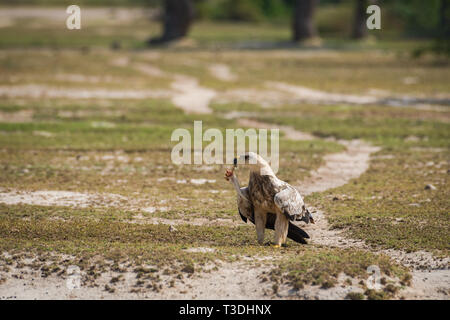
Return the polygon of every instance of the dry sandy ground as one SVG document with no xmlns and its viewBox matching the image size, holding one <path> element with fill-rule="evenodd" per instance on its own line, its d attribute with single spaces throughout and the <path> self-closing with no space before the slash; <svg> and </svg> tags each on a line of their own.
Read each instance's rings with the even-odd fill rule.
<svg viewBox="0 0 450 320">
<path fill-rule="evenodd" d="M 223 64 L 212 64 L 214 65 L 210 65 L 208 69 L 212 76 L 213 76 L 218 79 L 223 81 L 230 82 L 237 80 L 237 75 L 233 74 L 229 67 L 227 65 Z"/>
<path fill-rule="evenodd" d="M 265 261 L 265 267 L 249 267 L 248 263 L 225 263 L 217 270 L 186 278 L 174 287 L 165 289 L 159 292 L 147 291 L 139 293 L 129 293 L 134 275 L 127 275 L 114 294 L 103 291 L 103 286 L 70 290 L 66 287 L 64 279 L 55 277 L 42 278 L 30 272 L 20 274 L 24 270 L 14 270 L 18 277 L 7 276 L 6 282 L 0 285 L 0 298 L 9 299 L 22 299 L 27 298 L 44 299 L 48 298 L 65 299 L 109 298 L 113 299 L 132 298 L 153 298 L 174 299 L 187 298 L 210 299 L 259 299 L 274 298 L 315 299 L 343 299 L 349 291 L 362 291 L 356 285 L 346 286 L 338 285 L 330 289 L 321 289 L 309 286 L 297 291 L 291 291 L 287 286 L 281 285 L 277 296 L 272 296 L 269 282 L 261 282 L 259 276 L 270 268 L 270 261 Z M 449 260 L 436 261 L 431 254 L 425 252 L 407 253 L 395 250 L 378 250 L 370 247 L 361 241 L 346 238 L 343 233 L 330 229 L 324 214 L 316 209 L 315 215 L 316 225 L 308 225 L 306 228 L 312 236 L 311 242 L 323 245 L 337 247 L 354 247 L 384 253 L 413 269 L 412 286 L 399 294 L 411 299 L 448 299 L 450 284 Z M 375 153 L 379 149 L 361 141 L 340 141 L 347 149 L 343 152 L 325 156 L 325 164 L 311 174 L 310 178 L 298 187 L 303 194 L 323 191 L 346 184 L 350 180 L 358 177 L 368 169 L 371 154 Z M 95 195 L 59 193 L 54 191 L 23 193 L 15 191 L 0 192 L 0 202 L 75 206 L 92 205 L 117 205 L 128 202 L 111 195 Z M 171 96 L 174 103 L 185 111 L 195 113 L 210 113 L 209 104 L 217 95 L 216 91 L 198 86 L 197 80 L 190 77 L 175 75 L 171 91 L 158 92 L 158 96 Z M 356 96 L 329 94 L 305 88 L 276 83 L 270 86 L 278 89 L 272 92 L 267 91 L 272 98 L 286 91 L 292 96 L 310 99 L 322 103 L 327 102 L 369 103 L 371 98 Z M 0 87 L 0 95 L 29 96 L 42 96 L 42 87 L 21 86 L 23 87 Z M 287 127 L 279 127 L 290 140 L 308 140 L 315 137 Z M 208 221 L 182 221 L 159 219 L 143 221 L 138 214 L 133 222 L 140 223 L 161 223 L 174 224 L 181 223 L 204 224 Z M 68 98 L 93 95 L 68 90 L 52 91 L 44 88 L 47 95 Z M 241 125 L 259 128 L 272 128 L 275 126 L 259 122 L 241 119 Z M 157 69 L 138 67 L 144 72 L 168 76 Z M 117 93 L 95 91 L 97 95 L 105 94 L 109 98 L 114 97 Z M 222 77 L 230 71 L 216 71 L 218 77 Z M 255 95 L 250 97 L 261 99 L 262 92 L 255 91 Z M 102 281 L 107 282 L 111 275 L 102 275 Z M 236 222 L 224 220 L 219 222 L 228 225 Z M 245 99 L 246 95 L 241 92 L 240 99 Z M 127 95 L 128 90 L 119 94 Z M 228 74 L 228 81 L 232 81 Z M 421 268 L 430 269 L 425 271 Z"/>
<path fill-rule="evenodd" d="M 175 80 L 170 86 L 176 91 L 173 95 L 172 100 L 173 104 L 184 110 L 187 113 L 210 113 L 213 111 L 208 107 L 213 98 L 217 95 L 216 91 L 202 87 L 198 84 L 198 80 L 194 78 L 185 76 L 177 76 Z"/>
<path fill-rule="evenodd" d="M 250 269 L 248 263 L 223 263 L 219 271 L 206 272 L 199 275 L 194 274 L 176 282 L 172 288 L 169 283 L 169 278 L 162 276 L 162 281 L 164 285 L 164 289 L 158 292 L 150 289 L 136 290 L 138 292 L 130 292 L 130 289 L 135 288 L 136 273 L 131 271 L 121 273 L 122 280 L 114 285 L 115 292 L 111 293 L 104 289 L 111 279 L 119 274 L 112 272 L 103 273 L 101 277 L 96 280 L 96 287 L 83 284 L 78 288 L 72 289 L 70 285 L 70 276 L 60 276 L 52 275 L 46 278 L 42 278 L 39 271 L 34 271 L 28 268 L 19 270 L 15 269 L 9 274 L 15 274 L 17 278 L 8 277 L 7 281 L 0 286 L 0 299 L 134 299 L 263 299 L 270 298 L 272 290 L 270 282 L 260 283 L 256 278 L 260 274 L 270 268 L 254 267 Z"/>
</svg>

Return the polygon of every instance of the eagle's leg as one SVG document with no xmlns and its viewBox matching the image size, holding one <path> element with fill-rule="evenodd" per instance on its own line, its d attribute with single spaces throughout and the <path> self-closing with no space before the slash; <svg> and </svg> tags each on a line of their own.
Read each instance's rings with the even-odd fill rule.
<svg viewBox="0 0 450 320">
<path fill-rule="evenodd" d="M 267 217 L 267 213 L 262 211 L 256 210 L 255 211 L 255 224 L 256 228 L 257 236 L 258 243 L 262 245 L 264 241 L 264 234 L 266 223 Z"/>
<path fill-rule="evenodd" d="M 276 246 L 280 246 L 286 242 L 289 226 L 289 220 L 281 213 L 277 213 L 276 217 L 275 226 L 275 239 L 274 243 Z"/>
</svg>

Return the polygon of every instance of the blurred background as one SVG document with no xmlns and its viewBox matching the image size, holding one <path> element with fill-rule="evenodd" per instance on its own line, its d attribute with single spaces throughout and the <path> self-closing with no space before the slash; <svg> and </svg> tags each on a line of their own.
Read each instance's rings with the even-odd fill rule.
<svg viewBox="0 0 450 320">
<path fill-rule="evenodd" d="M 68 36 L 65 30 L 56 27 L 66 16 L 54 10 L 43 12 L 40 8 L 68 7 L 74 1 L 50 0 L 1 0 L 0 5 L 16 8 L 15 10 L 1 12 L 0 47 L 25 45 L 42 46 L 46 45 L 75 47 L 80 46 L 107 45 L 114 47 L 138 48 L 151 44 L 160 44 L 177 39 L 190 38 L 191 42 L 185 42 L 184 46 L 232 46 L 242 48 L 264 48 L 276 46 L 288 46 L 291 41 L 300 41 L 307 45 L 340 48 L 360 46 L 375 46 L 382 47 L 389 43 L 393 46 L 412 48 L 416 55 L 429 51 L 439 54 L 448 54 L 450 5 L 444 0 L 419 1 L 415 0 L 270 0 L 82 0 L 76 2 L 82 9 L 83 29 Z M 370 31 L 366 29 L 366 7 L 371 4 L 378 4 L 382 9 L 382 29 Z M 45 33 L 45 37 L 36 37 L 29 39 L 31 31 Z M 39 19 L 53 19 L 54 26 L 39 23 Z M 23 6 L 34 6 L 29 11 Z"/>
</svg>

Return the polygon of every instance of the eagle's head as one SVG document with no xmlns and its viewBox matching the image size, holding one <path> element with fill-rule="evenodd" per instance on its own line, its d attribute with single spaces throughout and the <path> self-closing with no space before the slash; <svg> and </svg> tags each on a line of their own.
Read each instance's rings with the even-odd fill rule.
<svg viewBox="0 0 450 320">
<path fill-rule="evenodd" d="M 257 158 L 261 158 L 259 155 L 253 152 L 248 152 L 238 157 L 240 158 L 235 159 L 235 164 L 245 164 L 249 165 L 253 164 L 257 164 L 259 159 Z"/>
<path fill-rule="evenodd" d="M 274 175 L 274 174 L 270 166 L 266 160 L 262 157 L 256 153 L 252 152 L 247 152 L 239 157 L 234 159 L 234 165 L 236 166 L 239 164 L 245 165 L 249 165 L 251 171 L 258 171 L 263 175 Z"/>
</svg>

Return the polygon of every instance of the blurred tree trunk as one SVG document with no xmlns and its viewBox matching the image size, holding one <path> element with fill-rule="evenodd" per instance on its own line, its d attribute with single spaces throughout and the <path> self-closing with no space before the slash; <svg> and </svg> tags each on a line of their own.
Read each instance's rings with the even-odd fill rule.
<svg viewBox="0 0 450 320">
<path fill-rule="evenodd" d="M 368 1 L 366 0 L 356 0 L 355 7 L 353 24 L 352 28 L 351 37 L 354 39 L 361 39 L 367 36 L 366 15 L 366 10 L 368 5 Z"/>
<path fill-rule="evenodd" d="M 446 0 L 441 0 L 440 5 L 439 29 L 438 29 L 434 47 L 433 50 L 439 54 L 443 54 L 450 58 L 450 18 L 450 3 Z"/>
<path fill-rule="evenodd" d="M 440 7 L 440 21 L 439 26 L 440 24 L 440 29 L 443 35 L 443 38 L 449 39 L 450 37 L 450 22 L 449 24 L 450 17 L 449 19 L 450 13 L 450 5 L 448 1 L 449 0 L 441 0 Z"/>
<path fill-rule="evenodd" d="M 187 36 L 191 23 L 192 23 L 194 10 L 191 0 L 165 0 L 164 9 L 163 32 L 162 36 L 154 38 L 149 41 L 154 44 L 159 43 L 167 42 L 181 38 Z"/>
<path fill-rule="evenodd" d="M 355 0 L 355 8 L 354 13 L 353 24 L 351 34 L 352 39 L 361 39 L 366 37 L 368 33 L 368 30 L 366 25 L 366 21 L 368 16 L 366 11 L 368 6 L 373 4 L 377 4 L 378 0 Z"/>
<path fill-rule="evenodd" d="M 293 37 L 294 41 L 300 41 L 315 37 L 317 33 L 314 22 L 314 14 L 316 6 L 319 1 L 317 0 L 296 0 L 294 12 L 293 33 Z"/>
</svg>

